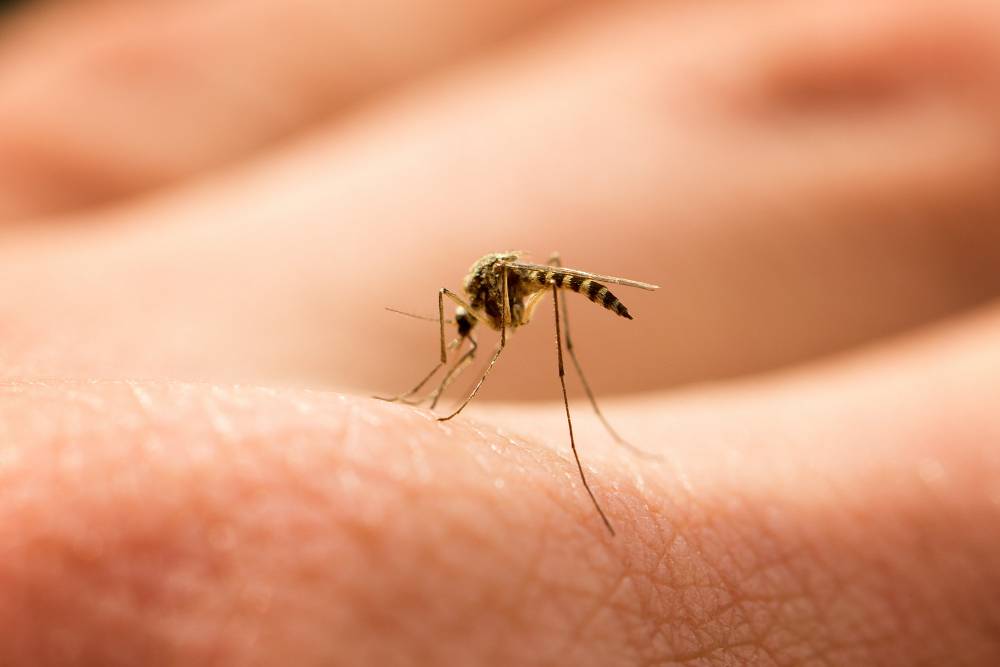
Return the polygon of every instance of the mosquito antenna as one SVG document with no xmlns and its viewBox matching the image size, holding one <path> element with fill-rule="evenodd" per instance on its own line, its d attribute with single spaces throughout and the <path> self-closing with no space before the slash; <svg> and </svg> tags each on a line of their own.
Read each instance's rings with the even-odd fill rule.
<svg viewBox="0 0 1000 667">
<path fill-rule="evenodd" d="M 439 322 L 438 318 L 425 316 L 411 313 L 389 307 L 385 307 L 387 311 L 417 319 L 433 322 Z M 445 323 L 450 324 L 455 323 L 450 319 L 445 319 Z"/>
</svg>

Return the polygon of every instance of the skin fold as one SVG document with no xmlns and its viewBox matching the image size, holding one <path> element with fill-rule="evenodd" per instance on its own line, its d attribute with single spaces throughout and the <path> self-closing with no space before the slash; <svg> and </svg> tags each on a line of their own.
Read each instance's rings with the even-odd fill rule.
<svg viewBox="0 0 1000 667">
<path fill-rule="evenodd" d="M 906 57 L 884 62 L 885 43 L 913 51 L 914 30 L 925 31 L 916 58 L 940 61 L 960 43 L 977 65 L 953 64 L 950 75 L 920 81 L 920 96 L 890 89 L 846 108 L 764 106 L 758 99 L 772 88 L 775 34 L 786 34 L 784 60 L 797 61 L 837 29 L 854 30 L 854 13 L 827 7 L 828 21 L 810 20 L 814 38 L 807 43 L 782 20 L 797 24 L 811 17 L 733 9 L 732 23 L 663 6 L 639 6 L 626 16 L 583 16 L 533 49 L 499 57 L 466 74 L 435 81 L 353 122 L 319 129 L 307 140 L 176 194 L 148 198 L 66 222 L 12 229 L 0 253 L 0 305 L 20 314 L 6 321 L 11 374 L 101 377 L 110 365 L 125 375 L 225 381 L 304 382 L 343 388 L 407 387 L 435 361 L 434 328 L 380 311 L 385 305 L 429 315 L 441 285 L 457 288 L 469 265 L 487 251 L 528 248 L 541 260 L 557 248 L 566 265 L 664 285 L 655 296 L 626 289 L 620 296 L 637 318 L 627 324 L 573 303 L 579 342 L 595 385 L 604 393 L 642 390 L 754 372 L 848 347 L 984 302 L 997 288 L 998 230 L 989 221 L 995 212 L 997 43 L 976 11 L 944 35 L 936 13 L 897 29 L 903 9 L 876 15 L 870 37 L 857 45 L 884 87 L 915 68 Z M 551 398 L 539 372 L 552 353 L 547 325 L 520 332 L 508 362 L 518 373 L 499 372 L 487 388 L 489 398 Z M 840 91 L 857 66 L 838 58 L 841 68 L 819 67 L 814 85 Z M 720 45 L 692 64 L 687 42 L 664 52 L 664 36 Z M 585 355 L 590 340 L 620 350 L 614 355 Z M 744 20 L 760 25 L 764 35 L 738 36 Z M 655 59 L 663 68 L 629 66 L 636 58 Z M 610 49 L 628 33 L 630 50 Z M 589 65 L 609 49 L 611 64 Z M 766 48 L 754 70 L 746 59 Z M 573 113 L 601 104 L 602 114 Z M 953 92 L 958 79 L 969 92 Z"/>
<path fill-rule="evenodd" d="M 991 665 L 999 662 L 1000 430 L 994 390 L 1000 369 L 1000 226 L 996 225 L 1000 139 L 1000 13 L 989 3 L 874 2 L 861 9 L 838 2 L 581 3 L 296 3 L 296 12 L 255 0 L 235 17 L 233 2 L 127 4 L 111 1 L 26 6 L 0 24 L 0 596 L 1 665 Z M 606 415 L 627 440 L 662 457 L 645 461 L 615 444 L 590 410 L 569 370 L 575 433 L 588 478 L 618 535 L 609 537 L 585 494 L 568 448 L 548 301 L 516 336 L 467 413 L 441 424 L 427 411 L 368 398 L 407 389 L 437 361 L 437 326 L 384 312 L 385 305 L 431 316 L 440 286 L 456 288 L 477 256 L 507 249 L 528 249 L 539 262 L 558 249 L 566 266 L 662 284 L 657 293 L 615 289 L 636 319 L 628 322 L 567 293 L 575 345 Z M 475 369 L 455 384 L 452 402 L 475 380 Z M 479 367 L 496 341 L 483 331 Z"/>
</svg>

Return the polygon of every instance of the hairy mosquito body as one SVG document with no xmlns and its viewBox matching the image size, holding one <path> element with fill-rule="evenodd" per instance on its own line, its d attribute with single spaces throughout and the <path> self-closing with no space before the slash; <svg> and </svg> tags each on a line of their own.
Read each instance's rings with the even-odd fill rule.
<svg viewBox="0 0 1000 667">
<path fill-rule="evenodd" d="M 476 324 L 481 321 L 500 333 L 500 341 L 482 375 L 470 393 L 452 413 L 437 419 L 446 421 L 457 415 L 473 399 L 494 366 L 506 344 L 507 332 L 529 323 L 539 302 L 549 292 L 553 297 L 558 367 L 572 450 L 583 485 L 608 530 L 614 536 L 614 530 L 589 485 L 577 452 L 566 390 L 562 348 L 563 340 L 594 410 L 614 439 L 641 455 L 649 455 L 631 446 L 618 435 L 601 413 L 574 351 L 565 300 L 560 311 L 560 290 L 578 292 L 594 303 L 626 319 L 633 319 L 627 308 L 602 282 L 655 291 L 658 286 L 613 276 L 601 275 L 562 267 L 557 253 L 553 253 L 547 265 L 522 262 L 518 251 L 486 254 L 471 266 L 463 285 L 467 302 L 446 287 L 438 292 L 438 321 L 440 329 L 440 360 L 433 370 L 410 391 L 384 400 L 399 401 L 416 404 L 428 400 L 433 410 L 447 386 L 473 361 L 478 345 L 472 333 Z M 448 349 L 459 349 L 467 340 L 469 347 L 450 368 L 434 390 L 425 399 L 411 400 L 448 361 Z M 444 313 L 445 297 L 456 303 L 454 320 L 446 320 Z M 450 344 L 446 344 L 445 323 L 455 324 L 457 336 Z"/>
<path fill-rule="evenodd" d="M 495 330 L 500 330 L 503 316 L 503 277 L 506 273 L 510 317 L 509 328 L 516 328 L 530 322 L 535 307 L 552 285 L 582 294 L 590 300 L 627 319 L 633 319 L 624 304 L 605 286 L 593 279 L 585 277 L 582 272 L 569 273 L 560 267 L 540 266 L 531 269 L 529 265 L 517 264 L 518 253 L 494 253 L 483 257 L 472 266 L 463 284 L 473 313 L 485 313 L 485 322 Z"/>
</svg>

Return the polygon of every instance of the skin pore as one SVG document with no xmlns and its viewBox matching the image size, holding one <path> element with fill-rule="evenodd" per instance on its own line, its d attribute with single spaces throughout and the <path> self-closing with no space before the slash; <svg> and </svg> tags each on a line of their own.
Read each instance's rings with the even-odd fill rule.
<svg viewBox="0 0 1000 667">
<path fill-rule="evenodd" d="M 109 0 L 89 19 L 73 8 L 27 9 L 8 24 L 0 59 L 2 130 L 4 186 L 0 255 L 0 625 L 0 665 L 167 664 L 990 665 L 998 659 L 1000 461 L 994 387 L 1000 370 L 1000 261 L 996 193 L 1000 136 L 1000 24 L 989 3 L 874 2 L 864 12 L 833 2 L 676 3 L 483 3 L 483 14 L 384 29 L 378 11 L 394 16 L 394 2 L 366 3 L 368 22 L 323 14 L 325 3 L 301 3 L 314 23 L 367 30 L 318 59 L 306 20 L 275 24 L 270 39 L 290 46 L 268 71 L 245 46 L 269 21 L 268 2 L 250 2 L 249 23 L 228 22 L 224 1 L 139 8 Z M 371 401 L 367 394 L 405 389 L 436 360 L 436 326 L 384 313 L 383 305 L 433 314 L 438 287 L 456 287 L 476 256 L 527 247 L 539 262 L 557 248 L 567 266 L 660 283 L 657 293 L 621 291 L 636 321 L 624 321 L 568 293 L 575 344 L 605 413 L 622 435 L 665 460 L 643 461 L 612 441 L 569 379 L 577 441 L 588 478 L 618 535 L 610 538 L 581 487 L 565 433 L 548 301 L 515 337 L 468 415 L 440 424 L 425 410 Z M 199 113 L 130 100 L 118 78 L 137 41 L 159 74 L 148 86 Z M 289 112 L 249 110 L 242 67 Z M 219 58 L 198 59 L 198 77 L 188 76 L 190 36 Z M 162 15 L 180 39 L 145 42 Z M 106 125 L 126 116 L 121 145 L 109 142 Z M 79 87 L 28 87 L 38 73 Z M 453 15 L 458 4 L 427 1 L 424 8 Z"/>
</svg>

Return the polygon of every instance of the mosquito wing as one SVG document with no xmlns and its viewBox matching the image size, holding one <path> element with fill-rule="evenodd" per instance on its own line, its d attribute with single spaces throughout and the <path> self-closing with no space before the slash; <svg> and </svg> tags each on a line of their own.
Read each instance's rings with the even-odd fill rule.
<svg viewBox="0 0 1000 667">
<path fill-rule="evenodd" d="M 651 291 L 659 289 L 660 286 L 618 277 L 598 274 L 572 269 L 540 264 L 515 261 L 504 262 L 507 266 L 518 269 L 534 270 L 579 277 L 594 280 L 600 283 L 609 283 L 638 288 Z"/>
</svg>

